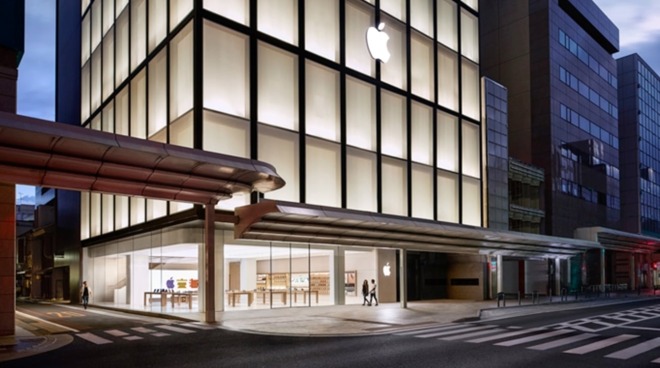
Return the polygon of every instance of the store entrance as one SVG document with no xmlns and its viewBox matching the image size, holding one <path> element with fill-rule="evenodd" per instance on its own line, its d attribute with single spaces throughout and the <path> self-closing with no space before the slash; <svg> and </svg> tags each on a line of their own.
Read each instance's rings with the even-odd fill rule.
<svg viewBox="0 0 660 368">
<path fill-rule="evenodd" d="M 414 301 L 440 299 L 444 299 L 448 298 L 447 283 L 448 256 L 442 253 L 418 252 L 409 251 L 407 255 L 407 301 Z"/>
</svg>

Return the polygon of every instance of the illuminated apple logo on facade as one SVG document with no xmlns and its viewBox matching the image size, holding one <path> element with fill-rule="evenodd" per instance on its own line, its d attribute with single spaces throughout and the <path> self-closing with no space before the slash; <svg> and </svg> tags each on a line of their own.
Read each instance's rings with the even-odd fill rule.
<svg viewBox="0 0 660 368">
<path fill-rule="evenodd" d="M 382 269 L 384 276 L 390 276 L 391 274 L 391 267 L 388 261 L 383 267 Z"/>
<path fill-rule="evenodd" d="M 380 23 L 377 29 L 373 26 L 368 28 L 366 37 L 368 49 L 372 57 L 377 60 L 381 60 L 384 64 L 388 61 L 390 57 L 390 53 L 388 49 L 387 42 L 389 41 L 389 37 L 383 30 L 385 26 L 385 23 Z"/>
</svg>

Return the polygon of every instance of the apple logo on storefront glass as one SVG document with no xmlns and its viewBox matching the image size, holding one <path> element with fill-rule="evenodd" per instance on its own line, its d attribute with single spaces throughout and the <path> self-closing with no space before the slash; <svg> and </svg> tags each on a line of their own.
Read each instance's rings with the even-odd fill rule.
<svg viewBox="0 0 660 368">
<path fill-rule="evenodd" d="M 389 37 L 383 30 L 386 24 L 383 23 L 379 23 L 378 29 L 372 26 L 368 28 L 366 38 L 367 36 L 367 43 L 368 49 L 372 57 L 377 60 L 380 60 L 385 63 L 390 59 L 390 53 L 387 44 Z"/>
<path fill-rule="evenodd" d="M 389 262 L 387 262 L 383 267 L 382 271 L 383 271 L 384 276 L 390 276 L 391 274 L 391 268 Z"/>
</svg>

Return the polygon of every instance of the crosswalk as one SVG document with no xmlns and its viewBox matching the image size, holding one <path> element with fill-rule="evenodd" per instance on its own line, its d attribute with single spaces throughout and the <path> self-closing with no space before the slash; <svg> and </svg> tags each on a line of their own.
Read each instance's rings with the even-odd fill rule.
<svg viewBox="0 0 660 368">
<path fill-rule="evenodd" d="M 111 329 L 92 333 L 90 332 L 78 333 L 74 335 L 93 344 L 98 345 L 108 344 L 123 340 L 128 341 L 134 341 L 152 337 L 157 338 L 165 337 L 175 335 L 181 335 L 192 334 L 202 330 L 210 330 L 219 328 L 220 327 L 191 322 L 190 323 L 149 325 L 149 327 L 143 327 L 145 326 L 127 328 L 122 330 L 118 329 Z"/>
<path fill-rule="evenodd" d="M 517 347 L 537 351 L 546 351 L 557 349 L 562 353 L 573 355 L 600 354 L 607 359 L 628 360 L 648 353 L 652 358 L 651 363 L 660 364 L 660 337 L 652 338 L 646 338 L 633 334 L 621 334 L 613 336 L 606 336 L 591 331 L 586 332 L 579 328 L 572 328 L 568 325 L 547 327 L 525 328 L 490 325 L 486 323 L 430 323 L 411 326 L 396 326 L 384 329 L 380 333 L 424 339 L 435 339 L 443 341 L 458 341 L 474 344 L 490 344 L 503 347 Z"/>
</svg>

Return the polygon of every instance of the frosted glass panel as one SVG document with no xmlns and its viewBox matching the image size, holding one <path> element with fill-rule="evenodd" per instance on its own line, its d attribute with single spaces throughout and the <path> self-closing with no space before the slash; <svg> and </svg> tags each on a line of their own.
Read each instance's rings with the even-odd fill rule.
<svg viewBox="0 0 660 368">
<path fill-rule="evenodd" d="M 115 4 L 116 9 L 115 10 L 115 14 L 118 18 L 120 14 L 125 8 L 126 8 L 129 2 L 129 0 L 114 0 L 116 1 Z"/>
<path fill-rule="evenodd" d="M 406 0 L 380 0 L 380 8 L 384 11 L 398 19 L 403 21 L 407 20 L 405 18 L 406 9 L 405 6 Z"/>
<path fill-rule="evenodd" d="M 334 61 L 339 61 L 339 7 L 338 0 L 305 0 L 305 46 L 307 50 Z"/>
<path fill-rule="evenodd" d="M 148 75 L 148 85 L 149 83 L 148 98 L 149 102 L 148 109 L 148 138 L 152 136 L 166 127 L 167 123 L 167 103 L 166 99 L 167 85 L 167 80 L 166 76 L 167 72 L 167 47 L 160 51 L 158 55 L 149 62 Z"/>
<path fill-rule="evenodd" d="M 115 133 L 123 135 L 129 135 L 129 100 L 128 87 L 126 87 L 116 95 L 115 100 L 115 123 L 116 129 Z"/>
<path fill-rule="evenodd" d="M 194 208 L 194 206 L 192 203 L 178 202 L 170 202 L 170 214 L 172 214 L 184 211 L 190 209 Z M 222 201 L 220 203 L 224 202 L 226 201 Z M 217 205 L 216 208 L 218 208 Z"/>
<path fill-rule="evenodd" d="M 412 164 L 412 169 L 412 216 L 418 218 L 433 219 L 434 213 L 434 205 L 433 207 L 434 200 L 433 196 L 434 192 L 433 187 L 433 169 L 430 167 L 416 164 Z"/>
<path fill-rule="evenodd" d="M 437 197 L 438 201 L 437 205 L 438 221 L 442 221 L 455 223 L 459 223 L 458 181 L 457 175 L 449 173 L 438 171 L 437 176 Z"/>
<path fill-rule="evenodd" d="M 376 120 L 375 107 L 375 87 L 352 78 L 346 77 L 346 136 L 347 144 L 372 151 L 376 151 L 376 133 L 375 124 Z"/>
<path fill-rule="evenodd" d="M 457 4 L 452 0 L 438 0 L 437 7 L 438 41 L 450 48 L 456 51 L 458 45 L 457 18 L 456 14 L 457 10 Z"/>
<path fill-rule="evenodd" d="M 184 115 L 171 124 L 169 129 L 170 137 L 170 144 L 193 148 L 194 144 L 193 114 L 191 110 L 190 112 Z"/>
<path fill-rule="evenodd" d="M 175 120 L 180 116 L 193 108 L 193 35 L 192 28 L 193 22 L 191 22 L 171 41 L 170 60 L 170 122 Z"/>
<path fill-rule="evenodd" d="M 115 224 L 116 230 L 128 227 L 129 225 L 129 198 L 126 196 L 115 196 Z"/>
<path fill-rule="evenodd" d="M 341 207 L 341 185 L 340 180 L 341 174 L 340 145 L 331 143 L 311 138 L 307 140 L 306 155 L 306 203 L 337 207 Z"/>
<path fill-rule="evenodd" d="M 192 11 L 193 7 L 193 0 L 170 0 L 170 31 L 176 28 L 187 15 Z"/>
<path fill-rule="evenodd" d="M 249 114 L 249 60 L 248 37 L 210 22 L 206 21 L 204 27 L 204 107 L 229 114 L 247 118 Z"/>
<path fill-rule="evenodd" d="M 203 150 L 209 151 L 241 157 L 249 158 L 250 146 L 250 129 L 249 121 L 229 116 L 208 111 L 204 111 L 203 140 Z"/>
<path fill-rule="evenodd" d="M 91 23 L 91 50 L 94 51 L 101 41 L 102 31 L 102 1 L 96 1 L 92 4 Z"/>
<path fill-rule="evenodd" d="M 477 226 L 481 226 L 481 196 L 480 181 L 475 179 L 463 177 L 462 211 L 463 209 L 462 218 L 462 223 L 468 225 Z"/>
<path fill-rule="evenodd" d="M 115 51 L 116 55 L 115 84 L 117 86 L 127 78 L 129 74 L 129 31 L 128 12 L 126 11 L 117 19 L 116 32 L 116 47 Z"/>
<path fill-rule="evenodd" d="M 334 141 L 339 141 L 340 137 L 340 128 L 339 124 L 340 116 L 340 97 L 339 72 L 323 67 L 318 64 L 311 62 L 306 62 L 306 130 L 307 134 L 320 137 Z"/>
<path fill-rule="evenodd" d="M 406 173 L 406 165 L 405 161 L 395 160 L 387 158 L 383 158 L 382 172 L 383 178 L 381 184 L 383 191 L 383 213 L 388 213 L 393 215 L 408 216 L 408 181 Z"/>
<path fill-rule="evenodd" d="M 479 126 L 467 122 L 463 122 L 462 127 L 462 171 L 464 175 L 468 175 L 477 178 L 481 178 L 480 161 L 480 141 Z"/>
<path fill-rule="evenodd" d="M 92 120 L 91 125 L 91 129 L 93 130 L 100 131 L 101 129 L 101 119 L 102 115 L 101 114 L 97 114 Z"/>
<path fill-rule="evenodd" d="M 149 16 L 148 23 L 148 48 L 149 52 L 153 51 L 158 44 L 163 40 L 167 33 L 167 2 L 162 0 L 149 0 L 148 7 Z"/>
<path fill-rule="evenodd" d="M 106 105 L 103 110 L 102 115 L 102 129 L 103 131 L 113 133 L 114 131 L 114 105 L 112 101 Z"/>
<path fill-rule="evenodd" d="M 91 38 L 90 31 L 91 33 L 90 23 L 91 25 L 90 18 L 91 16 L 89 12 L 83 19 L 81 25 L 81 65 L 85 64 L 89 58 L 91 54 Z"/>
<path fill-rule="evenodd" d="M 423 33 L 432 38 L 434 37 L 433 14 L 433 0 L 416 0 L 410 2 L 411 20 L 411 26 Z"/>
<path fill-rule="evenodd" d="M 90 232 L 91 237 L 101 235 L 101 193 L 91 193 L 91 205 L 90 212 L 91 218 L 90 223 L 91 227 Z"/>
<path fill-rule="evenodd" d="M 478 0 L 462 0 L 463 3 L 467 5 L 471 8 L 478 11 Z"/>
<path fill-rule="evenodd" d="M 102 233 L 106 234 L 107 233 L 114 231 L 114 196 L 109 194 L 102 194 Z"/>
<path fill-rule="evenodd" d="M 367 48 L 366 41 L 366 34 L 367 30 L 370 26 L 374 26 L 374 12 L 373 7 L 350 2 L 346 4 L 346 62 L 346 66 L 363 73 L 371 76 L 375 76 L 375 64 Z"/>
<path fill-rule="evenodd" d="M 438 112 L 437 119 L 437 167 L 454 172 L 458 172 L 458 119 L 455 117 L 446 113 Z"/>
<path fill-rule="evenodd" d="M 479 73 L 478 66 L 464 59 L 463 58 L 462 67 L 462 112 L 463 114 L 476 120 L 479 120 L 480 114 Z"/>
<path fill-rule="evenodd" d="M 461 10 L 461 49 L 462 55 L 478 63 L 479 61 L 479 40 L 478 19 L 474 16 L 465 10 Z"/>
<path fill-rule="evenodd" d="M 143 69 L 131 82 L 131 91 L 130 95 L 131 109 L 130 119 L 131 125 L 131 137 L 146 138 L 146 85 L 145 70 Z"/>
<path fill-rule="evenodd" d="M 381 153 L 400 158 L 406 158 L 407 139 L 406 128 L 406 110 L 404 97 L 387 92 L 382 92 L 381 100 L 382 98 L 381 144 Z"/>
<path fill-rule="evenodd" d="M 258 110 L 259 121 L 292 130 L 298 130 L 298 95 L 297 58 L 293 55 L 271 46 L 260 43 L 258 49 L 259 54 L 258 61 Z"/>
<path fill-rule="evenodd" d="M 347 168 L 346 172 L 347 178 L 347 208 L 351 209 L 368 211 L 377 212 L 377 193 L 376 186 L 377 182 L 376 163 L 376 153 L 369 152 L 349 147 L 347 150 Z"/>
<path fill-rule="evenodd" d="M 433 113 L 432 108 L 418 103 L 413 102 L 411 114 L 412 121 L 411 128 L 411 150 L 412 160 L 423 164 L 432 165 L 433 161 Z"/>
<path fill-rule="evenodd" d="M 147 220 L 150 220 L 166 216 L 167 214 L 167 201 L 161 200 L 147 199 Z"/>
<path fill-rule="evenodd" d="M 145 222 L 145 198 L 131 197 L 130 200 L 130 224 L 134 225 Z"/>
<path fill-rule="evenodd" d="M 81 224 L 80 227 L 80 232 L 81 240 L 89 239 L 90 235 L 90 192 L 81 192 L 80 194 L 81 198 L 80 213 L 81 218 L 80 219 Z"/>
<path fill-rule="evenodd" d="M 224 0 L 220 1 L 216 0 L 204 0 L 204 8 L 230 19 L 245 25 L 249 25 L 249 0 Z"/>
<path fill-rule="evenodd" d="M 391 56 L 387 63 L 381 63 L 381 80 L 402 89 L 407 89 L 406 68 L 407 64 L 406 59 L 406 35 L 404 26 L 390 18 L 384 17 L 380 18 L 386 25 L 384 29 L 389 36 L 388 48 L 390 52 Z"/>
<path fill-rule="evenodd" d="M 111 95 L 114 90 L 114 36 L 112 32 L 108 33 L 103 40 L 103 68 L 102 75 L 103 73 L 102 82 L 102 97 L 104 101 Z"/>
<path fill-rule="evenodd" d="M 132 71 L 144 60 L 147 51 L 146 34 L 146 0 L 133 0 L 131 3 L 131 29 L 130 27 L 131 42 L 130 46 L 131 70 Z"/>
<path fill-rule="evenodd" d="M 268 0 L 266 1 L 258 1 L 257 5 L 258 15 L 258 30 L 274 37 L 282 40 L 291 44 L 297 45 L 298 41 L 297 16 L 297 0 Z"/>
<path fill-rule="evenodd" d="M 84 65 L 81 71 L 81 122 L 85 122 L 90 115 L 90 61 L 85 65 Z"/>
<path fill-rule="evenodd" d="M 114 22 L 115 18 L 114 10 L 115 4 L 115 0 L 103 0 L 103 35 L 105 36 L 106 34 L 112 26 Z"/>
<path fill-rule="evenodd" d="M 439 46 L 438 51 L 438 104 L 453 110 L 458 110 L 458 61 L 457 54 L 450 50 L 443 47 Z"/>
<path fill-rule="evenodd" d="M 91 111 L 93 112 L 99 107 L 101 103 L 102 79 L 102 52 L 100 46 L 92 55 L 91 83 Z"/>
<path fill-rule="evenodd" d="M 271 192 L 265 193 L 265 198 L 292 201 L 299 201 L 299 143 L 298 134 L 263 125 L 259 125 L 258 148 L 258 159 L 267 162 L 277 168 L 278 174 L 285 180 L 286 184 L 283 188 Z"/>
<path fill-rule="evenodd" d="M 411 91 L 415 94 L 432 102 L 434 95 L 434 90 L 433 45 L 431 40 L 413 33 L 411 40 Z"/>
</svg>

